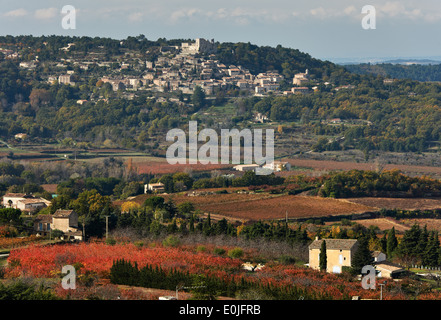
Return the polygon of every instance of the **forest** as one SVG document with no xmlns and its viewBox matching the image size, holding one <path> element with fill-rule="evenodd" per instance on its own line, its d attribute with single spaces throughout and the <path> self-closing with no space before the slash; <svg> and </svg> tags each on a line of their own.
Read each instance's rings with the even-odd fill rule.
<svg viewBox="0 0 441 320">
<path fill-rule="evenodd" d="M 441 81 L 441 64 L 413 64 L 407 65 L 387 63 L 372 64 L 368 63 L 369 64 L 345 65 L 344 67 L 351 72 L 359 74 L 372 74 L 395 79 L 410 79 L 423 82 L 426 81 Z"/>
</svg>

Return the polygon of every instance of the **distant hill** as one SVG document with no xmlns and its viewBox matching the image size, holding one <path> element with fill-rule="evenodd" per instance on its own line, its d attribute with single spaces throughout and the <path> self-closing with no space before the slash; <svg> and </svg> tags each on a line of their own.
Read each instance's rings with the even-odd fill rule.
<svg viewBox="0 0 441 320">
<path fill-rule="evenodd" d="M 441 63 L 435 64 L 410 64 L 410 60 L 405 60 L 407 64 L 403 64 L 404 60 L 399 63 L 392 63 L 370 64 L 369 63 L 349 65 L 343 66 L 350 72 L 362 75 L 366 74 L 370 74 L 399 79 L 410 79 L 418 81 L 441 81 Z"/>
</svg>

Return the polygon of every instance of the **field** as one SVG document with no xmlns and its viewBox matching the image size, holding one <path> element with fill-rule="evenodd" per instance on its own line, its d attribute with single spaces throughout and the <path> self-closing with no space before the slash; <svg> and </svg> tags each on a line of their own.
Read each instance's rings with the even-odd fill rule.
<svg viewBox="0 0 441 320">
<path fill-rule="evenodd" d="M 441 233 L 441 220 L 439 219 L 403 219 L 399 221 L 405 226 L 410 229 L 411 226 L 415 224 L 419 225 L 422 229 L 426 225 L 428 230 L 433 230 L 437 231 Z"/>
<path fill-rule="evenodd" d="M 82 243 L 77 245 L 31 246 L 26 248 L 13 250 L 8 260 L 9 264 L 5 274 L 6 279 L 15 278 L 23 274 L 40 278 L 60 278 L 62 267 L 67 264 L 75 265 L 78 269 L 79 289 L 83 289 L 80 280 L 86 275 L 96 275 L 99 281 L 105 283 L 110 279 L 110 269 L 116 259 L 124 259 L 136 263 L 141 267 L 147 264 L 154 267 L 160 266 L 164 270 L 187 271 L 191 274 L 200 274 L 209 275 L 230 282 L 241 283 L 242 279 L 252 283 L 260 284 L 266 288 L 279 288 L 280 292 L 286 292 L 307 299 L 349 299 L 353 296 L 359 296 L 370 299 L 378 298 L 378 291 L 362 289 L 358 282 L 348 281 L 345 277 L 334 274 L 326 274 L 304 267 L 268 262 L 261 271 L 250 273 L 240 267 L 246 260 L 217 255 L 210 252 L 198 252 L 195 247 L 182 246 L 174 248 L 166 248 L 159 245 L 154 247 L 138 247 L 130 243 L 122 243 L 111 246 L 100 243 Z M 394 294 L 389 293 L 386 299 L 405 299 L 401 293 Z M 58 288 L 57 292 L 66 297 L 67 292 Z M 73 290 L 72 295 L 81 295 L 82 290 Z M 92 290 L 99 290 L 100 286 L 93 286 Z M 153 293 L 148 288 L 146 293 Z M 388 287 L 394 284 L 389 282 Z M 180 295 L 181 299 L 186 297 Z M 105 289 L 104 285 L 101 290 Z"/>
<path fill-rule="evenodd" d="M 162 195 L 167 199 L 172 199 L 176 205 L 186 201 L 192 202 L 196 208 L 205 213 L 210 213 L 219 217 L 223 217 L 245 221 L 256 221 L 261 220 L 284 219 L 288 214 L 288 218 L 297 218 L 320 217 L 338 215 L 343 215 L 375 211 L 372 207 L 343 200 L 315 197 L 296 195 L 274 195 L 266 193 L 249 193 L 251 194 L 233 192 L 226 194 L 211 194 L 189 197 L 185 193 L 172 195 Z M 141 195 L 132 200 L 142 204 L 148 196 L 146 195 Z"/>
<path fill-rule="evenodd" d="M 378 227 L 381 231 L 389 230 L 393 228 L 394 226 L 396 232 L 399 233 L 405 232 L 405 231 L 410 229 L 410 226 L 403 224 L 401 220 L 399 222 L 394 219 L 390 218 L 375 218 L 377 219 L 372 219 L 356 220 L 355 222 L 367 228 L 371 227 L 369 226 L 374 226 Z"/>
<path fill-rule="evenodd" d="M 348 199 L 350 202 L 380 209 L 382 208 L 389 209 L 414 210 L 432 210 L 441 208 L 441 198 L 386 198 L 363 197 L 359 198 L 352 198 Z"/>
<path fill-rule="evenodd" d="M 313 169 L 317 171 L 330 171 L 341 170 L 346 171 L 355 169 L 358 170 L 377 170 L 377 164 L 373 162 L 364 163 L 364 162 L 339 161 L 325 160 L 301 159 L 284 159 L 287 161 L 293 166 L 308 169 Z M 436 177 L 441 177 L 441 167 L 437 166 L 427 166 L 396 164 L 386 164 L 381 166 L 383 170 L 397 169 L 408 175 L 417 176 L 428 175 Z"/>
</svg>

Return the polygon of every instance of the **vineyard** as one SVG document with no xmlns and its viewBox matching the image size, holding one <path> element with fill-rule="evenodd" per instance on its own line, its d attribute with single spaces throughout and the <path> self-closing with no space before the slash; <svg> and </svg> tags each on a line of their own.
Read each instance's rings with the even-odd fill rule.
<svg viewBox="0 0 441 320">
<path fill-rule="evenodd" d="M 246 252 L 245 258 L 234 258 L 216 255 L 211 249 L 201 253 L 193 246 L 184 246 L 172 248 L 159 245 L 142 247 L 129 243 L 110 245 L 102 243 L 80 244 L 43 246 L 30 246 L 26 248 L 13 250 L 8 260 L 9 264 L 6 273 L 7 278 L 23 276 L 29 276 L 41 278 L 61 278 L 61 267 L 68 264 L 75 266 L 79 278 L 85 275 L 96 274 L 101 281 L 110 280 L 112 268 L 115 262 L 124 260 L 140 269 L 144 268 L 146 275 L 158 274 L 166 280 L 159 283 L 149 280 L 144 283 L 152 283 L 159 289 L 169 289 L 177 284 L 171 283 L 173 279 L 185 280 L 192 275 L 203 275 L 208 283 L 213 283 L 217 285 L 228 284 L 228 288 L 259 288 L 264 291 L 276 295 L 280 298 L 300 295 L 306 299 L 349 299 L 353 296 L 359 296 L 373 299 L 378 297 L 378 292 L 373 290 L 363 290 L 358 281 L 352 281 L 343 275 L 329 274 L 312 270 L 304 267 L 270 262 L 261 270 L 254 272 L 249 272 L 240 268 L 245 259 L 251 258 L 252 252 Z M 389 293 L 386 299 L 404 299 L 401 293 Z M 125 272 L 120 272 L 118 281 L 123 282 Z M 167 282 L 169 288 L 160 288 Z"/>
<path fill-rule="evenodd" d="M 353 203 L 349 201 L 327 198 L 309 196 L 291 195 L 274 195 L 266 193 L 247 193 L 229 192 L 231 193 L 219 194 L 215 193 L 189 197 L 186 194 L 162 195 L 165 199 L 172 199 L 176 205 L 188 201 L 193 203 L 195 207 L 203 212 L 242 220 L 256 221 L 261 220 L 284 219 L 288 213 L 288 218 L 326 217 L 325 216 L 354 214 L 372 211 L 376 211 L 376 209 L 368 205 Z M 130 201 L 135 201 L 141 205 L 149 195 L 141 195 Z M 201 190 L 206 192 L 209 190 Z"/>
</svg>

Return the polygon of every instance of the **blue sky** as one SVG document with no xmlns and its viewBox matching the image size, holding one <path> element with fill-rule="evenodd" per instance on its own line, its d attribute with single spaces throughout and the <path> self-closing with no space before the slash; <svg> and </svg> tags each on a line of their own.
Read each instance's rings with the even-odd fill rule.
<svg viewBox="0 0 441 320">
<path fill-rule="evenodd" d="M 8 1 L 0 0 L 0 34 L 69 35 L 105 36 L 118 39 L 144 34 L 149 40 L 164 37 L 168 39 L 182 38 L 186 39 L 200 37 L 223 42 L 249 42 L 260 45 L 281 46 L 295 48 L 321 59 L 384 57 L 420 57 L 441 56 L 441 39 L 438 34 L 441 29 L 441 2 L 437 0 L 368 1 L 352 0 L 273 0 L 269 1 L 253 0 L 165 0 L 161 1 L 139 0 L 72 0 L 68 1 L 43 0 L 39 1 L 23 0 Z M 65 5 L 72 5 L 77 9 L 76 30 L 64 30 L 61 26 L 62 13 L 61 8 Z M 376 10 L 376 30 L 364 30 L 361 25 L 363 15 L 360 10 L 366 5 L 373 5 Z"/>
</svg>

